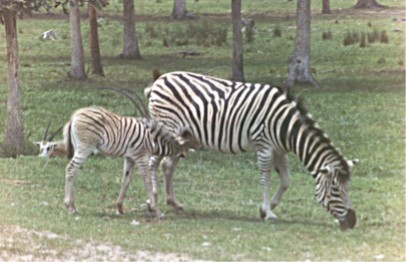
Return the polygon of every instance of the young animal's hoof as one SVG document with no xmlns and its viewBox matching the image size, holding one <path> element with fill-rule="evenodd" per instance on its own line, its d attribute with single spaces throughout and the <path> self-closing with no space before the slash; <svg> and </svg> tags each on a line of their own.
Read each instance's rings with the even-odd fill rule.
<svg viewBox="0 0 406 262">
<path fill-rule="evenodd" d="M 268 210 L 264 211 L 261 206 L 260 209 L 260 218 L 263 220 L 269 221 L 273 223 L 277 223 L 278 221 L 278 220 L 276 216 L 271 210 Z"/>
<path fill-rule="evenodd" d="M 183 211 L 184 209 L 183 210 L 183 205 L 182 205 L 174 200 L 170 199 L 167 199 L 167 205 L 169 205 L 173 207 L 176 211 Z"/>
<path fill-rule="evenodd" d="M 72 206 L 67 206 L 67 210 L 69 214 L 73 214 L 77 213 L 77 211 L 75 207 L 73 206 L 75 205 L 70 205 Z"/>
</svg>

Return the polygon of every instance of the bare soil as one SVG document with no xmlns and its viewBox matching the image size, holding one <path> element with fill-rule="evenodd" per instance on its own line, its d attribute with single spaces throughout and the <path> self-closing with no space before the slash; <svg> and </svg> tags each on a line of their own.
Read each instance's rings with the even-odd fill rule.
<svg viewBox="0 0 406 262">
<path fill-rule="evenodd" d="M 81 240 L 72 240 L 65 236 L 61 236 L 51 232 L 45 231 L 38 231 L 25 229 L 18 226 L 6 226 L 0 224 L 0 261 L 192 261 L 185 254 L 165 253 L 157 253 L 146 251 L 127 252 L 120 247 L 106 243 L 95 242 L 93 241 L 88 242 Z M 65 243 L 69 243 L 70 247 L 63 251 L 59 251 L 54 248 L 55 242 Z"/>
</svg>

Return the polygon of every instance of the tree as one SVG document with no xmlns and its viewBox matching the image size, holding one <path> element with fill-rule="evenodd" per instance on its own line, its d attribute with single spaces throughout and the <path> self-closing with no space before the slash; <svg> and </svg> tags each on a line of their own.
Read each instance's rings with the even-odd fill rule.
<svg viewBox="0 0 406 262">
<path fill-rule="evenodd" d="M 81 31 L 80 26 L 80 19 L 79 0 L 70 0 L 70 22 L 71 44 L 71 71 L 69 72 L 69 76 L 74 79 L 79 79 L 79 80 L 87 78 L 85 70 L 84 61 L 84 55 L 82 39 Z"/>
<path fill-rule="evenodd" d="M 124 28 L 123 47 L 123 51 L 120 55 L 121 58 L 134 59 L 140 59 L 141 57 L 139 49 L 138 42 L 136 35 L 135 23 L 134 0 L 123 0 L 123 8 Z"/>
<path fill-rule="evenodd" d="M 184 19 L 187 15 L 186 4 L 185 0 L 174 0 L 173 10 L 172 12 L 172 16 L 170 16 L 174 19 Z"/>
<path fill-rule="evenodd" d="M 4 24 L 5 29 L 7 56 L 7 62 L 8 66 L 7 73 L 7 84 L 8 88 L 7 105 L 7 114 L 5 140 L 2 146 L 10 156 L 15 157 L 22 152 L 25 143 L 24 138 L 22 113 L 21 90 L 19 79 L 19 56 L 18 43 L 17 16 L 23 16 L 23 14 L 30 14 L 34 11 L 37 11 L 44 6 L 48 8 L 50 5 L 49 1 L 43 0 L 28 0 L 22 1 L 2 0 L 0 3 L 0 22 Z"/>
<path fill-rule="evenodd" d="M 316 81 L 313 77 L 311 73 L 310 62 L 310 22 L 311 18 L 310 11 L 310 0 L 297 0 L 297 25 L 295 47 L 293 53 L 289 59 L 288 70 L 288 77 L 284 84 L 288 87 L 292 86 L 297 82 L 307 82 L 311 84 L 316 87 L 320 87 Z"/>
<path fill-rule="evenodd" d="M 231 79 L 235 81 L 244 81 L 243 64 L 243 51 L 242 44 L 241 21 L 241 0 L 232 0 L 231 4 L 232 14 L 233 39 L 233 49 L 232 70 L 232 74 Z"/>
<path fill-rule="evenodd" d="M 322 14 L 331 14 L 330 6 L 329 4 L 329 0 L 322 0 Z"/>
<path fill-rule="evenodd" d="M 95 6 L 89 3 L 88 5 L 89 25 L 89 45 L 90 49 L 91 67 L 91 71 L 92 73 L 100 76 L 104 76 L 103 65 L 102 67 L 101 58 L 99 44 L 98 31 L 97 14 L 97 10 Z"/>
<path fill-rule="evenodd" d="M 357 3 L 352 7 L 355 8 L 386 8 L 386 6 L 382 5 L 377 2 L 377 0 L 357 0 Z"/>
</svg>

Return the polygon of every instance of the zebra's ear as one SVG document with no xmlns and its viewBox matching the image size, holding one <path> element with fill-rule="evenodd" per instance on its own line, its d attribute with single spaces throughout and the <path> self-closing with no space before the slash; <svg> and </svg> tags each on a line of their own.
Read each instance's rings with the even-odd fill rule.
<svg viewBox="0 0 406 262">
<path fill-rule="evenodd" d="M 324 166 L 320 168 L 320 172 L 325 175 L 328 176 L 333 174 L 334 172 L 333 173 L 333 168 L 328 165 L 326 166 Z"/>
<path fill-rule="evenodd" d="M 347 160 L 347 163 L 350 168 L 351 168 L 355 165 L 359 163 L 359 160 L 357 159 L 353 159 L 355 160 Z"/>
</svg>

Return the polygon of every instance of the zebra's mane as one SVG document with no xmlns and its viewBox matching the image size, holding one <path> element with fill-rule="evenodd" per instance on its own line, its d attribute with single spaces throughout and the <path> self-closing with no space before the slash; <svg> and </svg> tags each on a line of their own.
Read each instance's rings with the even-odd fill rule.
<svg viewBox="0 0 406 262">
<path fill-rule="evenodd" d="M 328 145 L 337 156 L 340 162 L 340 167 L 342 172 L 340 172 L 340 176 L 338 177 L 341 182 L 350 180 L 350 167 L 349 167 L 345 157 L 342 154 L 339 149 L 335 147 L 333 143 L 325 132 L 319 127 L 317 123 L 312 117 L 309 113 L 305 105 L 304 98 L 295 94 L 292 90 L 285 88 L 276 87 L 280 90 L 279 91 L 285 94 L 287 101 L 291 103 L 293 102 L 296 104 L 296 108 L 300 116 L 300 120 L 301 124 L 305 126 L 309 133 L 319 138 L 319 142 L 323 144 Z M 300 127 L 296 126 L 295 129 L 297 130 L 292 130 L 292 133 L 297 133 Z"/>
</svg>

